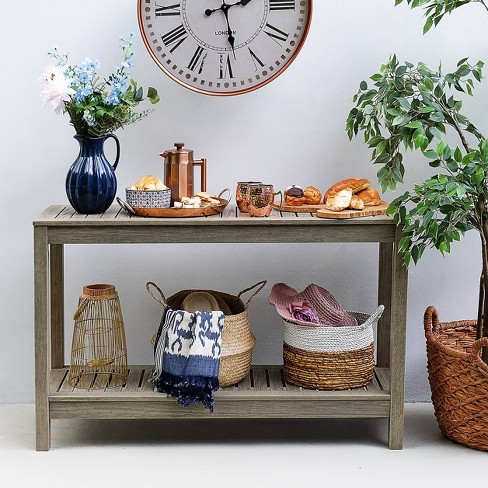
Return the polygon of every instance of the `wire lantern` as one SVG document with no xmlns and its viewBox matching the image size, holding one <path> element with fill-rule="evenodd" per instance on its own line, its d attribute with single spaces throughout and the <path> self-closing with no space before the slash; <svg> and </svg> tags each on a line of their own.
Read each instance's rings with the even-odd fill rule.
<svg viewBox="0 0 488 488">
<path fill-rule="evenodd" d="M 75 388 L 88 389 L 101 389 L 119 387 L 126 383 L 128 375 L 126 340 L 123 319 L 118 294 L 113 285 L 104 284 L 84 285 L 82 294 L 79 299 L 78 307 L 74 315 L 74 326 L 71 355 L 71 360 L 68 377 L 68 383 Z"/>
</svg>

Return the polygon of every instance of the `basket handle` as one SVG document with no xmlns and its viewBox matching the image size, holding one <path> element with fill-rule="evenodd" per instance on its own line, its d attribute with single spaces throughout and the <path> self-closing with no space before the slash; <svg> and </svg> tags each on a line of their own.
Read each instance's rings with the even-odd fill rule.
<svg viewBox="0 0 488 488">
<path fill-rule="evenodd" d="M 479 357 L 482 348 L 484 347 L 488 347 L 488 338 L 484 337 L 475 341 L 471 349 L 471 356 L 475 357 Z"/>
<path fill-rule="evenodd" d="M 247 307 L 251 301 L 264 287 L 267 283 L 267 280 L 263 280 L 245 289 L 238 293 L 237 297 L 240 299 L 242 294 L 255 288 L 258 287 L 258 288 L 249 298 L 245 305 Z"/>
<path fill-rule="evenodd" d="M 438 312 L 434 306 L 429 306 L 426 310 L 424 314 L 424 329 L 426 334 L 430 334 L 432 333 L 437 334 L 440 326 L 439 321 Z"/>
<path fill-rule="evenodd" d="M 378 321 L 381 317 L 383 313 L 385 308 L 384 305 L 379 305 L 375 311 L 371 314 L 370 319 L 371 323 Z"/>
<path fill-rule="evenodd" d="M 154 282 L 147 282 L 146 284 L 146 288 L 149 294 L 159 303 L 165 308 L 167 306 L 167 302 L 163 292 L 162 291 Z M 151 287 L 153 287 L 158 291 L 160 296 L 159 297 L 155 295 L 151 289 Z"/>
</svg>

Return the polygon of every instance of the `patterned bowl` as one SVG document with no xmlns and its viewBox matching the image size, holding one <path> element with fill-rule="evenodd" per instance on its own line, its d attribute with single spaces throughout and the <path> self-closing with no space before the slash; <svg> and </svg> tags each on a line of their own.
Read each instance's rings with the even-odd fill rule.
<svg viewBox="0 0 488 488">
<path fill-rule="evenodd" d="M 130 188 L 126 188 L 126 201 L 132 208 L 169 208 L 171 201 L 171 189 L 157 190 L 131 190 Z"/>
</svg>

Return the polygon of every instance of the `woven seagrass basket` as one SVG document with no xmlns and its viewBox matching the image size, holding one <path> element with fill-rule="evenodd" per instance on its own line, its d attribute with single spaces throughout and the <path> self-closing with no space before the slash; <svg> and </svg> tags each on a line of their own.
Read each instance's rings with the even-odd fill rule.
<svg viewBox="0 0 488 488">
<path fill-rule="evenodd" d="M 476 339 L 476 320 L 440 323 L 436 308 L 431 306 L 427 308 L 424 317 L 424 326 L 427 345 L 428 373 L 435 413 L 441 432 L 448 438 L 456 442 L 478 450 L 488 451 L 488 367 L 480 358 L 481 349 L 488 346 L 488 338 Z"/>
<path fill-rule="evenodd" d="M 355 312 L 348 312 L 358 320 L 358 326 L 345 326 L 339 327 L 296 324 L 283 319 L 285 329 L 283 350 L 284 370 L 284 377 L 287 382 L 307 389 L 330 390 L 341 390 L 362 387 L 368 385 L 373 379 L 375 370 L 373 325 L 380 317 L 385 307 L 381 306 L 371 315 Z"/>
<path fill-rule="evenodd" d="M 249 327 L 248 307 L 251 301 L 268 282 L 262 281 L 239 292 L 237 296 L 215 290 L 183 290 L 176 293 L 166 300 L 163 293 L 154 283 L 150 282 L 146 286 L 150 294 L 165 307 L 169 306 L 175 310 L 181 308 L 182 303 L 188 295 L 195 292 L 204 291 L 214 296 L 218 301 L 223 300 L 231 310 L 231 315 L 225 314 L 222 336 L 222 349 L 219 370 L 219 387 L 224 388 L 237 384 L 248 375 L 251 367 L 252 355 L 256 340 Z M 257 288 L 245 303 L 241 298 L 242 294 Z M 161 297 L 155 296 L 150 289 L 149 284 L 157 289 Z"/>
</svg>

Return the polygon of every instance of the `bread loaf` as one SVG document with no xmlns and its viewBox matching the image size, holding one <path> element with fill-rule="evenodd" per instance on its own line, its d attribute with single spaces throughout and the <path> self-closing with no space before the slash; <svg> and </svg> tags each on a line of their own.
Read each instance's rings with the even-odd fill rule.
<svg viewBox="0 0 488 488">
<path fill-rule="evenodd" d="M 349 207 L 352 197 L 352 190 L 349 188 L 345 188 L 328 196 L 325 201 L 325 206 L 328 210 L 335 211 L 340 211 L 345 209 Z"/>
<path fill-rule="evenodd" d="M 358 192 L 367 188 L 372 184 L 368 179 L 349 178 L 338 182 L 328 189 L 324 196 L 324 204 L 328 197 L 337 193 L 345 189 L 350 189 L 352 192 L 352 194 L 356 194 Z"/>
<path fill-rule="evenodd" d="M 341 180 L 328 189 L 324 196 L 324 202 L 327 209 L 334 211 L 341 211 L 351 206 L 351 200 L 353 199 L 353 195 L 362 190 L 369 187 L 371 183 L 369 180 L 361 178 L 347 178 L 349 179 Z M 361 204 L 358 200 L 354 199 L 352 208 L 362 209 Z"/>
</svg>

